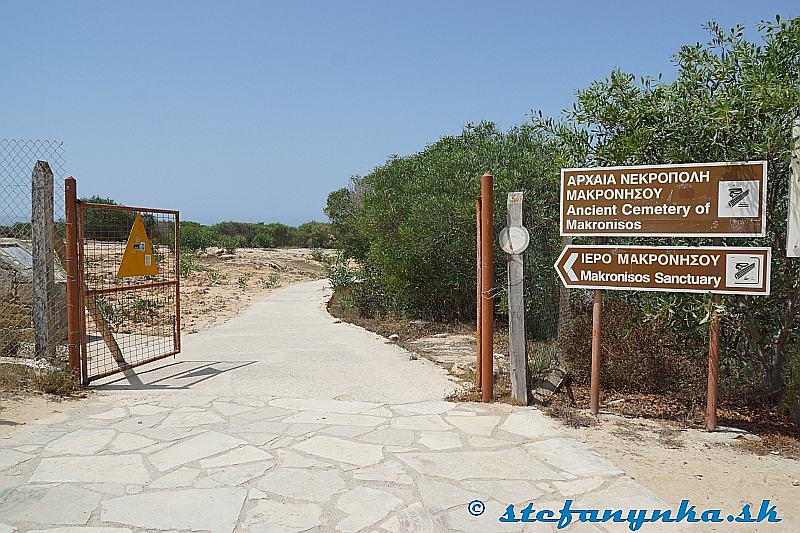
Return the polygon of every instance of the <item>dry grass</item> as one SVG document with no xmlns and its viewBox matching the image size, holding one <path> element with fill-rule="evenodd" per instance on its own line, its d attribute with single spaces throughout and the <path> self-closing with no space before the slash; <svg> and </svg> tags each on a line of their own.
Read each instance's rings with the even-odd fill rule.
<svg viewBox="0 0 800 533">
<path fill-rule="evenodd" d="M 0 395 L 16 395 L 30 393 L 42 393 L 65 397 L 73 396 L 81 389 L 68 372 L 56 369 L 36 369 L 24 365 L 0 363 Z"/>
<path fill-rule="evenodd" d="M 548 415 L 559 420 L 566 425 L 573 428 L 588 427 L 596 425 L 597 421 L 595 417 L 586 414 L 568 405 L 554 405 L 544 409 L 544 412 Z"/>
<path fill-rule="evenodd" d="M 337 290 L 328 303 L 328 310 L 330 314 L 344 322 L 352 323 L 387 338 L 392 335 L 398 335 L 396 342 L 401 347 L 408 348 L 407 343 L 414 340 L 440 333 L 474 333 L 474 325 L 459 323 L 440 323 L 421 320 L 413 320 L 390 316 L 365 317 L 357 309 L 349 305 L 346 291 Z"/>
<path fill-rule="evenodd" d="M 755 441 L 744 439 L 740 440 L 740 446 L 744 449 L 757 455 L 763 456 L 772 454 L 790 458 L 800 460 L 800 439 L 789 436 L 778 434 L 761 435 L 759 440 Z"/>
<path fill-rule="evenodd" d="M 666 448 L 673 449 L 679 449 L 684 447 L 684 443 L 680 436 L 680 432 L 671 427 L 665 426 L 658 431 L 658 435 L 659 443 Z"/>
</svg>

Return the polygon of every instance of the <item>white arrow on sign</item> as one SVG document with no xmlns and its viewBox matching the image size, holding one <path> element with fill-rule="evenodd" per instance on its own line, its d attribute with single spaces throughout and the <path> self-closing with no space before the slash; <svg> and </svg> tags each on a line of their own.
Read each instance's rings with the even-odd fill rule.
<svg viewBox="0 0 800 533">
<path fill-rule="evenodd" d="M 564 269 L 571 281 L 577 282 L 579 279 L 572 268 L 573 264 L 574 264 L 578 257 L 578 253 L 571 253 L 570 256 L 564 265 Z"/>
</svg>

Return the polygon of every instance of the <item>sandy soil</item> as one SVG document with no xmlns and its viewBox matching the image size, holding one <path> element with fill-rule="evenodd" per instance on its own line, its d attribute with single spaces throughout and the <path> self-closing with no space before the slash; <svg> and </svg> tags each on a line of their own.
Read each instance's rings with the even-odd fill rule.
<svg viewBox="0 0 800 533">
<path fill-rule="evenodd" d="M 70 399 L 64 400 L 54 397 L 35 394 L 22 394 L 11 396 L 0 394 L 0 439 L 8 438 L 17 429 L 27 424 L 31 424 L 41 419 L 62 411 L 67 402 L 74 401 Z M 0 440 L 0 448 L 3 445 Z"/>
<path fill-rule="evenodd" d="M 670 503 L 676 505 L 684 498 L 701 508 L 715 508 L 727 513 L 751 502 L 756 512 L 762 499 L 769 499 L 778 505 L 779 514 L 784 520 L 782 524 L 757 525 L 738 528 L 727 523 L 719 525 L 718 531 L 800 531 L 800 461 L 774 455 L 760 456 L 744 450 L 741 445 L 743 438 L 755 438 L 734 430 L 719 431 L 713 434 L 693 429 L 680 429 L 663 422 L 636 418 L 627 418 L 610 414 L 601 414 L 597 426 L 575 428 L 563 426 L 564 433 L 592 445 L 630 476 Z"/>
<path fill-rule="evenodd" d="M 181 278 L 181 320 L 183 333 L 194 333 L 230 319 L 252 302 L 279 287 L 294 283 L 321 278 L 321 265 L 311 257 L 311 250 L 298 248 L 278 249 L 249 249 L 243 248 L 230 255 L 223 254 L 218 250 L 210 249 L 208 253 L 199 254 L 192 259 L 197 268 Z"/>
</svg>

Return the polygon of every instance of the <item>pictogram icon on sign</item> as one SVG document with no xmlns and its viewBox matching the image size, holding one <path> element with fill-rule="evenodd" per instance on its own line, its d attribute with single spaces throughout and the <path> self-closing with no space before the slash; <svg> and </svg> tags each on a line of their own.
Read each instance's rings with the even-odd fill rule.
<svg viewBox="0 0 800 533">
<path fill-rule="evenodd" d="M 728 285 L 735 287 L 756 287 L 761 285 L 761 265 L 762 257 L 758 255 L 742 254 L 729 254 L 726 259 L 726 276 Z"/>
<path fill-rule="evenodd" d="M 735 181 L 720 181 L 719 190 L 718 216 L 721 218 L 754 217 L 758 216 L 758 205 L 760 194 L 760 182 L 753 180 L 739 180 Z"/>
<path fill-rule="evenodd" d="M 145 228 L 141 215 L 137 213 L 128 239 L 126 247 L 117 275 L 118 278 L 156 275 L 159 273 L 157 264 L 153 259 L 153 249 Z"/>
</svg>

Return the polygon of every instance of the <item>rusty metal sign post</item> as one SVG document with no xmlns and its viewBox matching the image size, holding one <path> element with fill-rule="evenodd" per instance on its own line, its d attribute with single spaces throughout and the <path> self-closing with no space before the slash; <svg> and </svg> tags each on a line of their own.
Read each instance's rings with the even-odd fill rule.
<svg viewBox="0 0 800 533">
<path fill-rule="evenodd" d="M 493 246 L 493 175 L 487 172 L 481 177 L 481 288 L 480 299 L 481 305 L 480 352 L 481 360 L 480 365 L 482 402 L 492 402 L 493 394 L 493 341 L 494 325 L 493 321 L 494 305 L 494 276 L 493 267 L 494 263 Z"/>
<path fill-rule="evenodd" d="M 482 386 L 481 379 L 481 374 L 482 358 L 481 356 L 482 346 L 482 248 L 481 227 L 482 223 L 481 196 L 476 197 L 476 356 L 475 387 L 476 391 L 480 392 Z"/>
<path fill-rule="evenodd" d="M 724 237 L 765 236 L 766 232 L 767 164 L 763 161 L 757 161 L 561 169 L 560 230 L 562 236 L 595 236 L 596 246 L 566 247 L 555 266 L 565 286 L 593 289 L 592 359 L 590 409 L 593 414 L 599 413 L 600 350 L 603 289 L 712 293 L 706 426 L 709 431 L 716 430 L 716 404 L 719 362 L 719 339 L 718 306 L 722 293 L 764 295 L 769 294 L 771 249 L 765 248 L 724 248 Z M 610 236 L 641 237 L 714 237 L 715 248 L 604 247 L 604 238 Z M 712 261 L 701 268 L 691 262 L 696 261 Z"/>
</svg>

